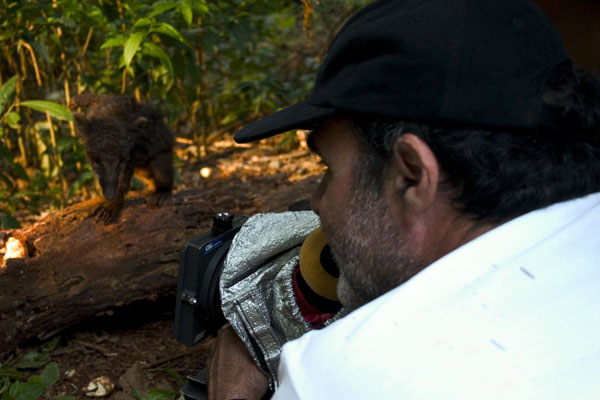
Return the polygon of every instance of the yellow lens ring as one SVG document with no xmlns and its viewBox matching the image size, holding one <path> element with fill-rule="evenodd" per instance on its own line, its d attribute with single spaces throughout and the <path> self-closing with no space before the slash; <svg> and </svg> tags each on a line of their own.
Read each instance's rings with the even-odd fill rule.
<svg viewBox="0 0 600 400">
<path fill-rule="evenodd" d="M 321 227 L 317 227 L 305 240 L 300 251 L 300 272 L 303 278 L 310 288 L 319 295 L 329 300 L 336 301 L 338 300 L 336 291 L 338 278 L 330 273 L 323 264 L 323 253 L 329 251 L 326 240 L 323 234 Z"/>
</svg>

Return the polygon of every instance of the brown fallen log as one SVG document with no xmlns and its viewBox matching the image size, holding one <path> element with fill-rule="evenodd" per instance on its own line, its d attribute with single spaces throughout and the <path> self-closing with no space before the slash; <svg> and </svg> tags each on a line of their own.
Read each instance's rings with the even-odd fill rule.
<svg viewBox="0 0 600 400">
<path fill-rule="evenodd" d="M 98 198 L 77 204 L 49 215 L 28 228 L 2 232 L 2 242 L 11 235 L 26 247 L 27 257 L 7 259 L 0 273 L 0 354 L 13 349 L 20 343 L 31 338 L 45 339 L 68 327 L 83 321 L 99 313 L 139 301 L 175 294 L 180 252 L 186 243 L 210 229 L 214 212 L 226 210 L 247 215 L 267 211 L 284 211 L 294 201 L 308 197 L 318 182 L 315 177 L 292 183 L 280 177 L 263 177 L 245 181 L 227 181 L 209 188 L 187 190 L 174 193 L 160 209 L 147 209 L 141 197 L 128 199 L 117 223 L 104 226 L 95 225 L 90 215 L 98 204 Z"/>
</svg>

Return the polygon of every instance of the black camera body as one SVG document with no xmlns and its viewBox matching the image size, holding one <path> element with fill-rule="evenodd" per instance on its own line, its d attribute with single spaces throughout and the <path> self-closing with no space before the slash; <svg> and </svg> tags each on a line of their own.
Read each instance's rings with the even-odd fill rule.
<svg viewBox="0 0 600 400">
<path fill-rule="evenodd" d="M 201 236 L 189 242 L 181 253 L 180 258 L 179 274 L 177 291 L 175 321 L 174 329 L 177 340 L 184 345 L 192 346 L 200 341 L 208 335 L 214 335 L 226 321 L 221 310 L 219 290 L 219 279 L 224 266 L 225 257 L 231 245 L 232 240 L 248 217 L 244 216 L 235 216 L 228 212 L 222 212 L 214 215 L 212 229 Z"/>
</svg>

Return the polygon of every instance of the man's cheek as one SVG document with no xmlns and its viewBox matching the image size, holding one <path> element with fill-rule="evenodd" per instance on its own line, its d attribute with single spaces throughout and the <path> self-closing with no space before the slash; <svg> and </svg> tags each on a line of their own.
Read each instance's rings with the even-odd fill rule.
<svg viewBox="0 0 600 400">
<path fill-rule="evenodd" d="M 339 230 L 341 228 L 339 223 L 335 221 L 336 216 L 335 213 L 330 210 L 326 209 L 322 209 L 321 213 L 319 215 L 324 236 L 329 244 L 333 238 Z"/>
<path fill-rule="evenodd" d="M 345 245 L 347 234 L 349 233 L 344 230 L 348 227 L 342 221 L 334 219 L 327 219 L 326 216 L 321 216 L 321 226 L 326 240 L 330 247 L 333 256 L 336 263 L 344 262 L 344 253 L 348 250 Z"/>
</svg>

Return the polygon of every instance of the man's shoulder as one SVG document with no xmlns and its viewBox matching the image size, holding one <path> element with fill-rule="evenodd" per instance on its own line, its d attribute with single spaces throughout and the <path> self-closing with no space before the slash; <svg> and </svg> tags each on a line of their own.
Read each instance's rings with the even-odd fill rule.
<svg viewBox="0 0 600 400">
<path fill-rule="evenodd" d="M 321 380 L 332 399 L 355 393 L 354 399 L 375 394 L 377 398 L 419 398 L 446 393 L 451 397 L 475 397 L 491 390 L 501 398 L 511 397 L 517 389 L 524 395 L 518 398 L 559 398 L 576 384 L 600 396 L 600 384 L 588 379 L 592 371 L 600 369 L 600 360 L 589 359 L 588 354 L 600 351 L 600 329 L 595 311 L 600 304 L 600 293 L 595 289 L 600 283 L 600 270 L 596 265 L 600 257 L 600 237 L 595 233 L 600 222 L 600 193 L 559 204 L 527 214 L 491 231 L 436 262 L 401 286 L 362 307 L 323 330 L 311 332 L 284 347 L 280 373 L 294 381 L 294 387 L 304 387 L 311 380 Z M 370 389 L 360 389 L 363 381 L 368 381 Z"/>
</svg>

